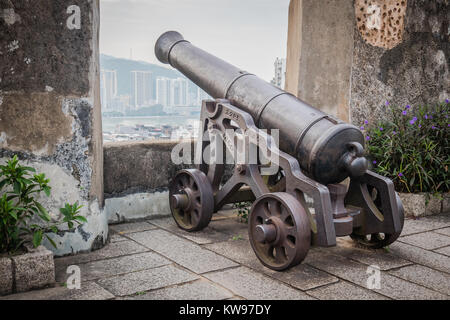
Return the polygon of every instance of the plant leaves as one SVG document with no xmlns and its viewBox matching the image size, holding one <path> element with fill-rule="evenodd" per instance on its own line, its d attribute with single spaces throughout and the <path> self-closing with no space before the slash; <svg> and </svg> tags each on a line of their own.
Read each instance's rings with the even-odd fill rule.
<svg viewBox="0 0 450 320">
<path fill-rule="evenodd" d="M 18 181 L 14 181 L 13 186 L 14 193 L 19 194 L 20 194 L 21 190 L 21 186 L 19 182 Z"/>
<path fill-rule="evenodd" d="M 44 185 L 43 190 L 47 197 L 51 196 L 50 195 L 50 187 L 46 186 L 45 187 Z"/>
<path fill-rule="evenodd" d="M 34 232 L 33 237 L 32 243 L 33 243 L 34 248 L 36 248 L 41 244 L 43 235 L 41 230 L 37 230 L 39 231 Z"/>
<path fill-rule="evenodd" d="M 53 239 L 51 238 L 46 234 L 45 235 L 45 236 L 47 239 L 52 245 L 56 250 L 57 246 Z"/>
<path fill-rule="evenodd" d="M 74 219 L 78 221 L 86 223 L 88 222 L 86 218 L 83 216 L 75 216 Z"/>
<path fill-rule="evenodd" d="M 51 220 L 51 218 L 47 211 L 39 202 L 35 201 L 34 202 L 35 206 L 37 207 L 39 211 L 42 215 L 39 216 L 44 220 L 47 221 L 47 222 Z"/>
</svg>

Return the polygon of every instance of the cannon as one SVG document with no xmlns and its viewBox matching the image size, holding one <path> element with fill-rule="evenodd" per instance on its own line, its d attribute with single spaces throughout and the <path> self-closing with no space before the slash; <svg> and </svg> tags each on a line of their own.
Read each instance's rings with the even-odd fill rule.
<svg viewBox="0 0 450 320">
<path fill-rule="evenodd" d="M 381 248 L 390 244 L 398 238 L 403 228 L 404 212 L 401 201 L 391 180 L 368 170 L 369 164 L 364 155 L 364 136 L 359 129 L 317 109 L 302 101 L 293 95 L 194 46 L 173 30 L 161 35 L 155 44 L 155 55 L 162 63 L 169 64 L 187 77 L 213 98 L 203 100 L 200 114 L 201 132 L 196 148 L 197 168 L 181 170 L 173 178 L 169 185 L 170 208 L 175 221 L 180 228 L 187 231 L 197 231 L 206 227 L 214 214 L 226 204 L 253 200 L 248 219 L 249 240 L 258 259 L 267 267 L 279 271 L 295 266 L 303 261 L 312 245 L 328 247 L 336 245 L 336 237 L 349 236 L 361 245 L 372 248 Z M 219 152 L 221 145 L 234 156 L 230 175 L 224 174 L 227 165 L 223 160 L 223 153 Z M 255 161 L 249 161 L 248 150 L 265 150 L 262 156 L 259 152 Z M 266 170 L 275 163 L 277 170 Z M 209 160 L 205 161 L 205 154 L 210 155 Z M 280 138 L 276 142 L 275 133 Z"/>
</svg>

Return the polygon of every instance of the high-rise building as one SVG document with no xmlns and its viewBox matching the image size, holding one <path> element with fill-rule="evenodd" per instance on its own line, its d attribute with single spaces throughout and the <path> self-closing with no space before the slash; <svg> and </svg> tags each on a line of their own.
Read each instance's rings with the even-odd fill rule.
<svg viewBox="0 0 450 320">
<path fill-rule="evenodd" d="M 117 96 L 117 75 L 116 70 L 108 70 L 102 69 L 100 73 L 100 79 L 101 99 L 101 103 L 103 111 L 114 111 L 113 103 L 113 99 Z"/>
<path fill-rule="evenodd" d="M 197 95 L 196 104 L 197 106 L 201 106 L 204 99 L 210 99 L 211 97 L 204 91 L 199 87 L 197 87 Z"/>
<path fill-rule="evenodd" d="M 286 64 L 286 59 L 282 58 L 276 58 L 274 65 L 275 70 L 274 74 L 274 78 L 272 79 L 271 83 L 280 88 L 284 90 L 285 84 Z"/>
<path fill-rule="evenodd" d="M 129 107 L 130 103 L 130 96 L 128 95 L 118 95 L 112 99 L 112 107 L 113 111 L 119 112 L 123 113 L 126 112 Z"/>
<path fill-rule="evenodd" d="M 187 106 L 188 104 L 188 83 L 186 79 L 182 78 L 179 78 L 175 79 L 171 79 L 170 82 L 170 105 L 173 106 Z"/>
<path fill-rule="evenodd" d="M 171 80 L 167 78 L 162 77 L 158 77 L 156 80 L 156 102 L 166 108 L 170 105 Z"/>
<path fill-rule="evenodd" d="M 151 105 L 153 101 L 152 100 L 152 94 L 153 82 L 152 73 L 148 71 L 131 71 L 131 105 L 134 109 L 138 109 L 139 107 Z"/>
</svg>

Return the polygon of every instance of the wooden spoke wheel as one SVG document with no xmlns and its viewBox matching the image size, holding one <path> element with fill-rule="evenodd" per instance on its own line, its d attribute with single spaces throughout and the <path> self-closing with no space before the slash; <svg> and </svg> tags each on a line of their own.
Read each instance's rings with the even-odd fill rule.
<svg viewBox="0 0 450 320">
<path fill-rule="evenodd" d="M 208 179 L 204 173 L 197 169 L 188 169 L 179 171 L 171 182 L 169 187 L 170 207 L 174 220 L 181 229 L 188 231 L 197 231 L 206 227 L 210 223 L 214 208 L 214 198 L 212 188 Z"/>
<path fill-rule="evenodd" d="M 400 198 L 396 192 L 396 200 L 401 224 L 401 228 L 398 232 L 390 234 L 384 233 L 377 233 L 365 235 L 358 235 L 353 233 L 349 236 L 357 243 L 362 246 L 373 249 L 377 249 L 385 247 L 391 244 L 397 240 L 401 233 L 404 225 L 404 209 Z M 374 200 L 375 204 L 377 204 L 377 199 Z"/>
<path fill-rule="evenodd" d="M 255 253 L 259 260 L 266 266 L 271 269 L 279 271 L 295 266 L 304 260 L 310 247 L 311 237 L 310 221 L 306 211 L 295 197 L 287 193 L 281 192 L 269 193 L 262 196 L 255 201 L 250 212 L 249 225 L 249 234 L 250 242 Z"/>
</svg>

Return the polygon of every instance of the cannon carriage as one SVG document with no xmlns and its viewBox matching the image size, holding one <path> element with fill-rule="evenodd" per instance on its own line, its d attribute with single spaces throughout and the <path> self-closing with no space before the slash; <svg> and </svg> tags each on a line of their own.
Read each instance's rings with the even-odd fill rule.
<svg viewBox="0 0 450 320">
<path fill-rule="evenodd" d="M 247 72 L 243 71 L 192 45 L 177 32 L 169 31 L 160 36 L 155 46 L 155 54 L 161 62 L 168 63 L 185 75 L 216 100 L 203 100 L 201 112 L 201 132 L 196 150 L 197 169 L 188 169 L 179 171 L 169 185 L 170 205 L 173 217 L 180 228 L 189 231 L 197 231 L 206 227 L 214 214 L 226 204 L 244 201 L 253 201 L 248 222 L 249 238 L 255 254 L 264 265 L 274 270 L 281 271 L 301 263 L 306 256 L 311 245 L 324 246 L 336 246 L 336 237 L 348 235 L 362 245 L 373 248 L 381 248 L 395 241 L 402 231 L 404 215 L 402 204 L 394 189 L 392 181 L 368 170 L 368 162 L 364 155 L 364 138 L 360 130 L 316 109 L 288 93 Z M 231 154 L 234 161 L 231 175 L 225 177 L 225 154 Z M 308 208 L 305 196 L 313 199 L 313 209 Z"/>
</svg>

